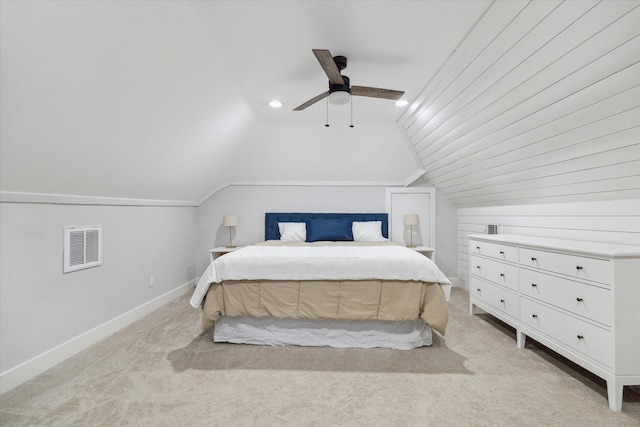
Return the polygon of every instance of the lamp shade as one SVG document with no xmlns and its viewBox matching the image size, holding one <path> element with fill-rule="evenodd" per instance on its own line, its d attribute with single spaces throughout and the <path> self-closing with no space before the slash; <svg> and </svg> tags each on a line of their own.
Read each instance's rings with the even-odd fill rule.
<svg viewBox="0 0 640 427">
<path fill-rule="evenodd" d="M 403 225 L 411 225 L 409 226 L 419 225 L 419 215 L 417 214 L 405 214 L 404 216 Z"/>
<path fill-rule="evenodd" d="M 223 216 L 223 226 L 227 226 L 229 227 L 238 225 L 238 219 L 236 215 L 227 215 Z"/>
</svg>

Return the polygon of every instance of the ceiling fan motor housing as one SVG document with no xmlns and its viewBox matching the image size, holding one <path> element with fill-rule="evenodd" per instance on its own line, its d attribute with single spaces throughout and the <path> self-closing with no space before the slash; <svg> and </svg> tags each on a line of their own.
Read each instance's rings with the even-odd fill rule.
<svg viewBox="0 0 640 427">
<path fill-rule="evenodd" d="M 348 76 L 342 76 L 343 79 L 345 84 L 337 84 L 329 83 L 329 93 L 331 93 L 341 91 L 350 93 L 350 80 Z"/>
<path fill-rule="evenodd" d="M 333 59 L 338 69 L 341 70 L 345 69 L 347 66 L 347 58 L 344 56 L 334 56 Z"/>
</svg>

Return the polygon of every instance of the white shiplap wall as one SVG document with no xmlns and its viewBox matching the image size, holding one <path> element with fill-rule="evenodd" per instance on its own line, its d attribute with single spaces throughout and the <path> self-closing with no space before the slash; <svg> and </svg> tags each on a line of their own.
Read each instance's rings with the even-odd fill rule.
<svg viewBox="0 0 640 427">
<path fill-rule="evenodd" d="M 640 199 L 640 1 L 496 1 L 430 82 L 398 123 L 426 170 L 421 182 L 433 185 L 459 208 L 630 199 Z"/>
<path fill-rule="evenodd" d="M 485 232 L 486 224 L 500 224 L 500 233 L 508 233 L 640 245 L 640 1 L 496 1 L 397 123 L 426 170 L 421 182 L 433 185 L 458 207 L 458 277 L 466 284 L 468 275 L 467 234 Z"/>
<path fill-rule="evenodd" d="M 550 204 L 517 205 L 465 208 L 458 209 L 458 276 L 462 282 L 468 283 L 468 241 L 467 236 L 471 234 L 484 233 L 486 224 L 499 224 L 499 234 L 515 234 L 625 244 L 640 246 L 640 199 Z"/>
</svg>

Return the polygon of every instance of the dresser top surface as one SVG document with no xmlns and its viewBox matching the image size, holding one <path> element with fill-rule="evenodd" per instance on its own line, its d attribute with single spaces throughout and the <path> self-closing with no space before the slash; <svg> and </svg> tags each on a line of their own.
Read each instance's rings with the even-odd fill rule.
<svg viewBox="0 0 640 427">
<path fill-rule="evenodd" d="M 598 255 L 610 257 L 640 257 L 640 246 L 625 245 L 595 242 L 547 238 L 521 235 L 499 234 L 495 235 L 481 234 L 469 234 L 468 238 L 475 240 L 497 243 L 533 247 L 541 249 L 558 250 L 583 254 L 594 255 Z"/>
</svg>

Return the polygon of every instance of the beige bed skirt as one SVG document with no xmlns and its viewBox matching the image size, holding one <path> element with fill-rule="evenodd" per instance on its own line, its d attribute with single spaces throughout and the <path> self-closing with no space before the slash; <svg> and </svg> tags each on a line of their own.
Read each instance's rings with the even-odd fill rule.
<svg viewBox="0 0 640 427">
<path fill-rule="evenodd" d="M 203 311 L 202 325 L 205 330 L 210 329 L 221 316 L 233 316 L 271 317 L 291 319 L 323 319 L 368 320 L 406 321 L 420 318 L 433 329 L 444 335 L 448 319 L 448 308 L 442 291 L 439 284 L 413 281 L 380 280 L 310 281 L 225 281 L 211 284 L 202 305 Z"/>
</svg>

